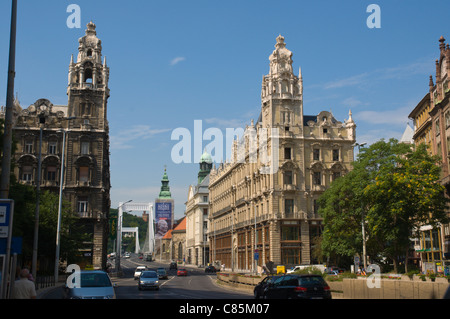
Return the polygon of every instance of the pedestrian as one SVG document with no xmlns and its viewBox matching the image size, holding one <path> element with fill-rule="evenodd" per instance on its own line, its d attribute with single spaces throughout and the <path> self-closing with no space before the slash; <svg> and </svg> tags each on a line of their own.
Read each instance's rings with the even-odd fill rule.
<svg viewBox="0 0 450 319">
<path fill-rule="evenodd" d="M 16 281 L 15 280 L 13 292 L 12 299 L 36 299 L 36 293 L 35 286 L 34 282 L 33 282 L 29 280 L 29 276 L 30 274 L 28 269 L 23 269 L 20 273 L 20 279 Z"/>
</svg>

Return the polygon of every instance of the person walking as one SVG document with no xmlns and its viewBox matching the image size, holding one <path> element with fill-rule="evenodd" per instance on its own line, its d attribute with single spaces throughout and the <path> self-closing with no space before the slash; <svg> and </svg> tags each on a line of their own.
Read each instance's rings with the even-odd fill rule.
<svg viewBox="0 0 450 319">
<path fill-rule="evenodd" d="M 36 294 L 35 285 L 33 281 L 29 280 L 29 276 L 30 274 L 28 269 L 22 269 L 20 273 L 20 277 L 19 279 L 15 281 L 14 286 L 12 297 L 12 299 L 36 299 Z"/>
</svg>

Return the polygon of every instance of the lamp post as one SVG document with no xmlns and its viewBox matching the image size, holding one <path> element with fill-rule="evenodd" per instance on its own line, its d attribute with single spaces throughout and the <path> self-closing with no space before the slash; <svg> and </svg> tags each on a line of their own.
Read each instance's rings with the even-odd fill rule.
<svg viewBox="0 0 450 319">
<path fill-rule="evenodd" d="M 362 231 L 363 249 L 363 258 L 364 270 L 366 270 L 367 269 L 366 246 L 365 230 L 364 211 L 363 205 L 361 202 L 361 223 Z M 365 146 L 368 143 L 361 143 L 363 144 L 356 143 L 353 145 L 358 147 L 358 155 L 360 152 L 360 148 Z"/>
<path fill-rule="evenodd" d="M 32 266 L 32 274 L 33 278 L 36 278 L 37 268 L 38 240 L 39 226 L 40 202 L 40 195 L 41 173 L 41 169 L 42 165 L 41 161 L 42 153 L 42 143 L 43 127 L 45 124 L 45 114 L 42 112 L 39 116 L 40 131 L 39 138 L 39 146 L 38 165 L 36 185 L 36 202 L 35 215 L 34 238 L 33 243 Z"/>
<path fill-rule="evenodd" d="M 60 233 L 62 213 L 62 196 L 64 180 L 64 172 L 65 150 L 66 132 L 67 130 L 63 129 L 62 132 L 63 132 L 61 161 L 60 176 L 59 202 L 58 211 L 58 220 L 57 225 L 56 244 L 55 261 L 54 274 L 54 278 L 56 284 L 58 281 L 59 268 L 60 246 Z M 69 121 L 74 119 L 77 117 L 69 117 L 63 120 Z"/>
</svg>

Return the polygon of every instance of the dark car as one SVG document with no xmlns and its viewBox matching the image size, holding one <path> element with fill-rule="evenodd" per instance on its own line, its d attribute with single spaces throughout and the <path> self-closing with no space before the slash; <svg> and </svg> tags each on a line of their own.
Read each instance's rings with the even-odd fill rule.
<svg viewBox="0 0 450 319">
<path fill-rule="evenodd" d="M 176 271 L 178 269 L 177 264 L 176 262 L 171 262 L 169 268 L 169 270 L 175 269 Z"/>
<path fill-rule="evenodd" d="M 254 295 L 255 299 L 258 299 L 264 296 L 264 290 L 270 283 L 275 282 L 273 281 L 279 277 L 280 276 L 267 276 L 259 283 L 255 286 L 254 291 Z"/>
<path fill-rule="evenodd" d="M 214 266 L 210 265 L 211 266 L 207 266 L 205 269 L 205 273 L 216 273 L 217 270 Z"/>
<path fill-rule="evenodd" d="M 278 278 L 268 285 L 267 286 L 264 291 L 264 298 L 271 299 L 331 299 L 331 293 L 330 288 L 325 281 L 320 275 L 286 275 Z"/>
<path fill-rule="evenodd" d="M 168 279 L 168 276 L 165 268 L 157 268 L 156 272 L 157 272 L 159 279 Z"/>
</svg>

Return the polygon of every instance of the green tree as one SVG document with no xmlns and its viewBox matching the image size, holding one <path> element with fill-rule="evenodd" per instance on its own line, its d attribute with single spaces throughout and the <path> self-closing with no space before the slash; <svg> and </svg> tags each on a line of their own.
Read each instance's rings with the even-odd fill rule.
<svg viewBox="0 0 450 319">
<path fill-rule="evenodd" d="M 351 172 L 333 182 L 331 186 L 321 197 L 319 201 L 321 213 L 324 219 L 324 233 L 322 245 L 324 251 L 329 257 L 333 254 L 348 256 L 353 256 L 362 252 L 362 230 L 361 223 L 364 219 L 365 226 L 367 254 L 374 259 L 388 258 L 393 261 L 396 272 L 399 257 L 406 256 L 410 245 L 410 239 L 413 234 L 421 225 L 442 223 L 447 221 L 445 210 L 446 202 L 443 186 L 439 184 L 440 167 L 436 164 L 439 159 L 429 155 L 424 146 L 419 146 L 415 151 L 411 145 L 399 143 L 394 138 L 386 142 L 382 140 L 361 150 Z"/>
</svg>

